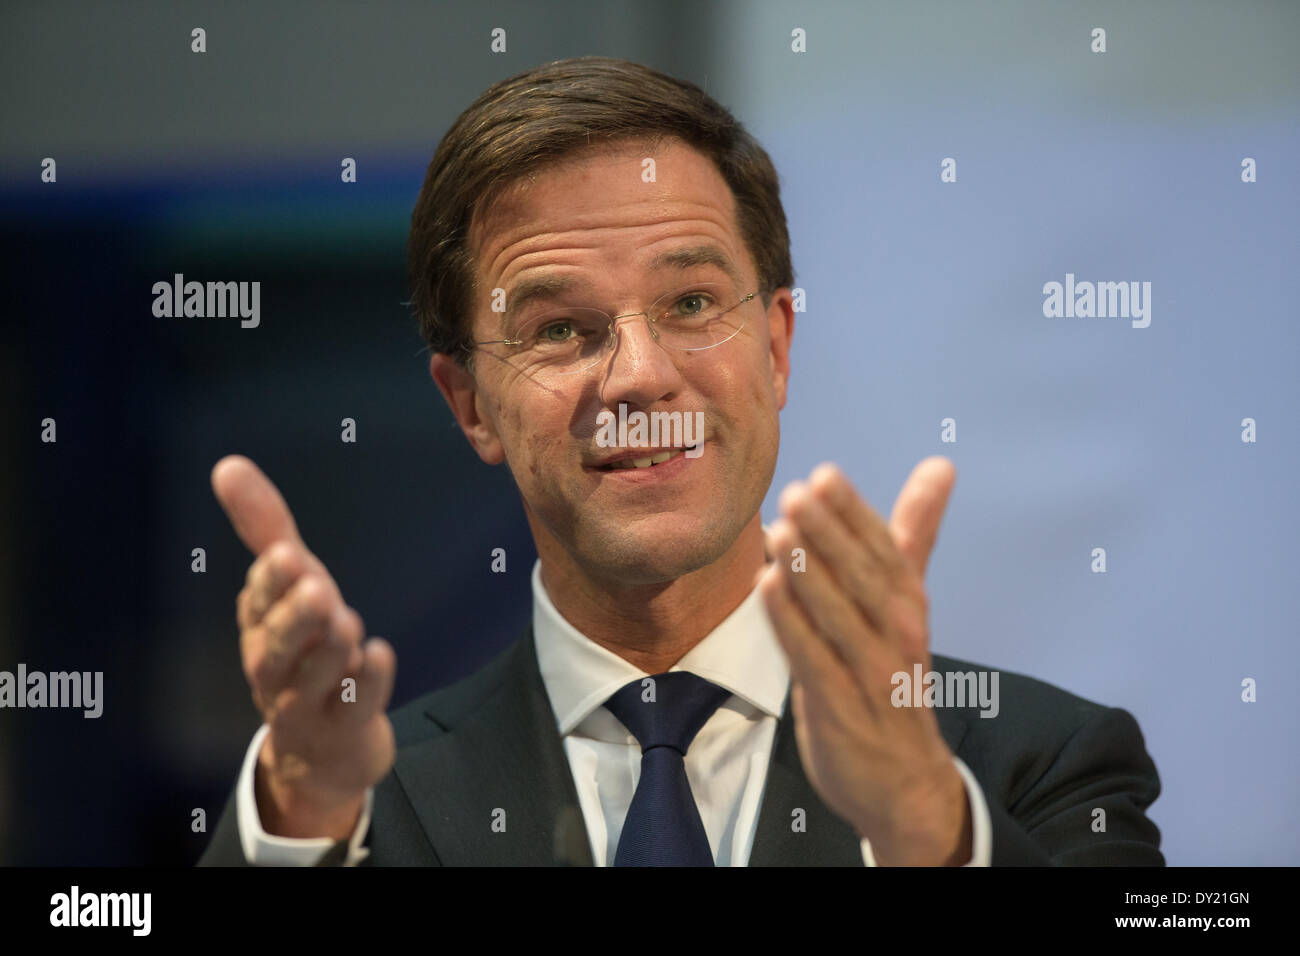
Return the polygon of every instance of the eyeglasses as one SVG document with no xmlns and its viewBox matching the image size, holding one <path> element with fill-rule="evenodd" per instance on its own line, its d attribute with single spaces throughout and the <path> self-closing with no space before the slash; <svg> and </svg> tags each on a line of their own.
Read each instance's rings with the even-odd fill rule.
<svg viewBox="0 0 1300 956">
<path fill-rule="evenodd" d="M 696 283 L 683 290 L 661 296 L 645 311 L 612 316 L 596 308 L 556 308 L 528 318 L 504 339 L 472 342 L 474 348 L 497 345 L 520 366 L 520 371 L 539 371 L 551 375 L 569 375 L 585 371 L 600 363 L 615 346 L 615 323 L 620 319 L 644 315 L 654 341 L 670 349 L 693 352 L 715 348 L 739 334 L 745 323 L 744 311 L 740 307 L 758 296 L 762 289 L 740 296 L 730 283 Z"/>
</svg>

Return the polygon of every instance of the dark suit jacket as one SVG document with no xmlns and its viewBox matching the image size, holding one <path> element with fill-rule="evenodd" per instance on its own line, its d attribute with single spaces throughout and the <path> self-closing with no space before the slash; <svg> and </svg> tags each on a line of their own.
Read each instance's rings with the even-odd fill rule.
<svg viewBox="0 0 1300 956">
<path fill-rule="evenodd" d="M 567 759 L 539 670 L 531 627 L 524 636 L 485 667 L 460 682 L 416 699 L 390 713 L 398 748 L 393 769 L 376 785 L 365 865 L 592 865 L 592 859 Z M 1000 712 L 996 718 L 981 718 L 977 709 L 935 708 L 944 738 L 982 785 L 992 820 L 993 865 L 1163 865 L 1157 827 L 1143 812 L 1159 795 L 1159 779 L 1135 719 L 1124 710 L 1101 706 L 1033 678 L 1000 671 Z M 749 864 L 753 866 L 806 865 L 862 866 L 860 843 L 849 825 L 825 807 L 804 776 L 788 702 L 778 727 Z M 199 865 L 245 865 L 232 794 Z M 980 665 L 935 655 L 931 667 L 937 672 L 988 670 Z M 339 842 L 322 858 L 321 866 L 344 860 L 347 844 Z M 790 822 L 796 807 L 806 811 L 806 830 L 795 833 Z M 1093 832 L 1094 808 L 1105 809 L 1105 832 Z M 494 832 L 493 814 L 505 810 L 505 832 Z"/>
</svg>

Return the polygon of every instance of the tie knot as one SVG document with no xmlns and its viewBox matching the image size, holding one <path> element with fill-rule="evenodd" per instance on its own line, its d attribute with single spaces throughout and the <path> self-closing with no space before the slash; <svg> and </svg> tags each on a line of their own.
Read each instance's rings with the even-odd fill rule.
<svg viewBox="0 0 1300 956">
<path fill-rule="evenodd" d="M 670 747 L 684 756 L 693 739 L 709 718 L 731 695 L 730 691 L 684 670 L 659 674 L 633 681 L 624 686 L 606 701 L 605 706 L 636 737 L 644 752 L 654 747 Z"/>
</svg>

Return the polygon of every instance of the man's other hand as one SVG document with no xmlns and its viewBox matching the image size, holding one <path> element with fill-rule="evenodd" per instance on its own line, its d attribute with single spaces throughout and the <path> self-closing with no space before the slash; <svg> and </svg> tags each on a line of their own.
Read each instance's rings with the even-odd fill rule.
<svg viewBox="0 0 1300 956">
<path fill-rule="evenodd" d="M 924 571 L 955 479 L 955 470 L 947 458 L 933 457 L 919 463 L 902 489 L 888 525 L 857 493 L 841 471 L 828 463 L 816 468 L 807 482 L 792 482 L 780 496 L 782 515 L 769 530 L 774 562 L 760 574 L 759 585 L 776 632 L 791 664 L 791 700 L 800 755 L 810 781 L 827 805 L 870 841 L 875 860 L 882 865 L 961 865 L 971 861 L 972 843 L 970 810 L 964 785 L 931 708 L 893 706 L 894 674 L 912 674 L 914 663 L 931 670 Z M 803 561 L 791 559 L 795 548 L 803 549 Z"/>
<path fill-rule="evenodd" d="M 395 677 L 395 653 L 381 637 L 363 641 L 366 632 L 359 614 L 345 603 L 329 571 L 305 546 L 283 497 L 258 467 L 247 458 L 231 454 L 217 463 L 211 474 L 213 490 L 240 538 L 255 556 L 236 602 L 242 661 L 255 704 L 270 729 L 259 754 L 255 788 L 261 825 L 267 832 L 286 837 L 347 839 L 356 827 L 366 790 L 390 771 L 395 755 L 394 731 L 386 713 Z M 344 678 L 355 679 L 355 700 L 344 693 Z"/>
</svg>

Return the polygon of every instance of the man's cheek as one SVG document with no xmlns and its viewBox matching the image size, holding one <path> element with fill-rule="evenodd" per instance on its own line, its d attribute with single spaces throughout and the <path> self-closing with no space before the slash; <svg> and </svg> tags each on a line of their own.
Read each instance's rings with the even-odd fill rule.
<svg viewBox="0 0 1300 956">
<path fill-rule="evenodd" d="M 564 497 L 563 489 L 573 484 L 574 476 L 565 472 L 566 467 L 576 468 L 576 465 L 568 466 L 563 455 L 563 443 L 553 439 L 548 439 L 541 430 L 526 433 L 524 453 L 526 457 L 525 467 L 535 494 L 543 500 L 537 503 L 546 508 L 549 502 Z"/>
</svg>

